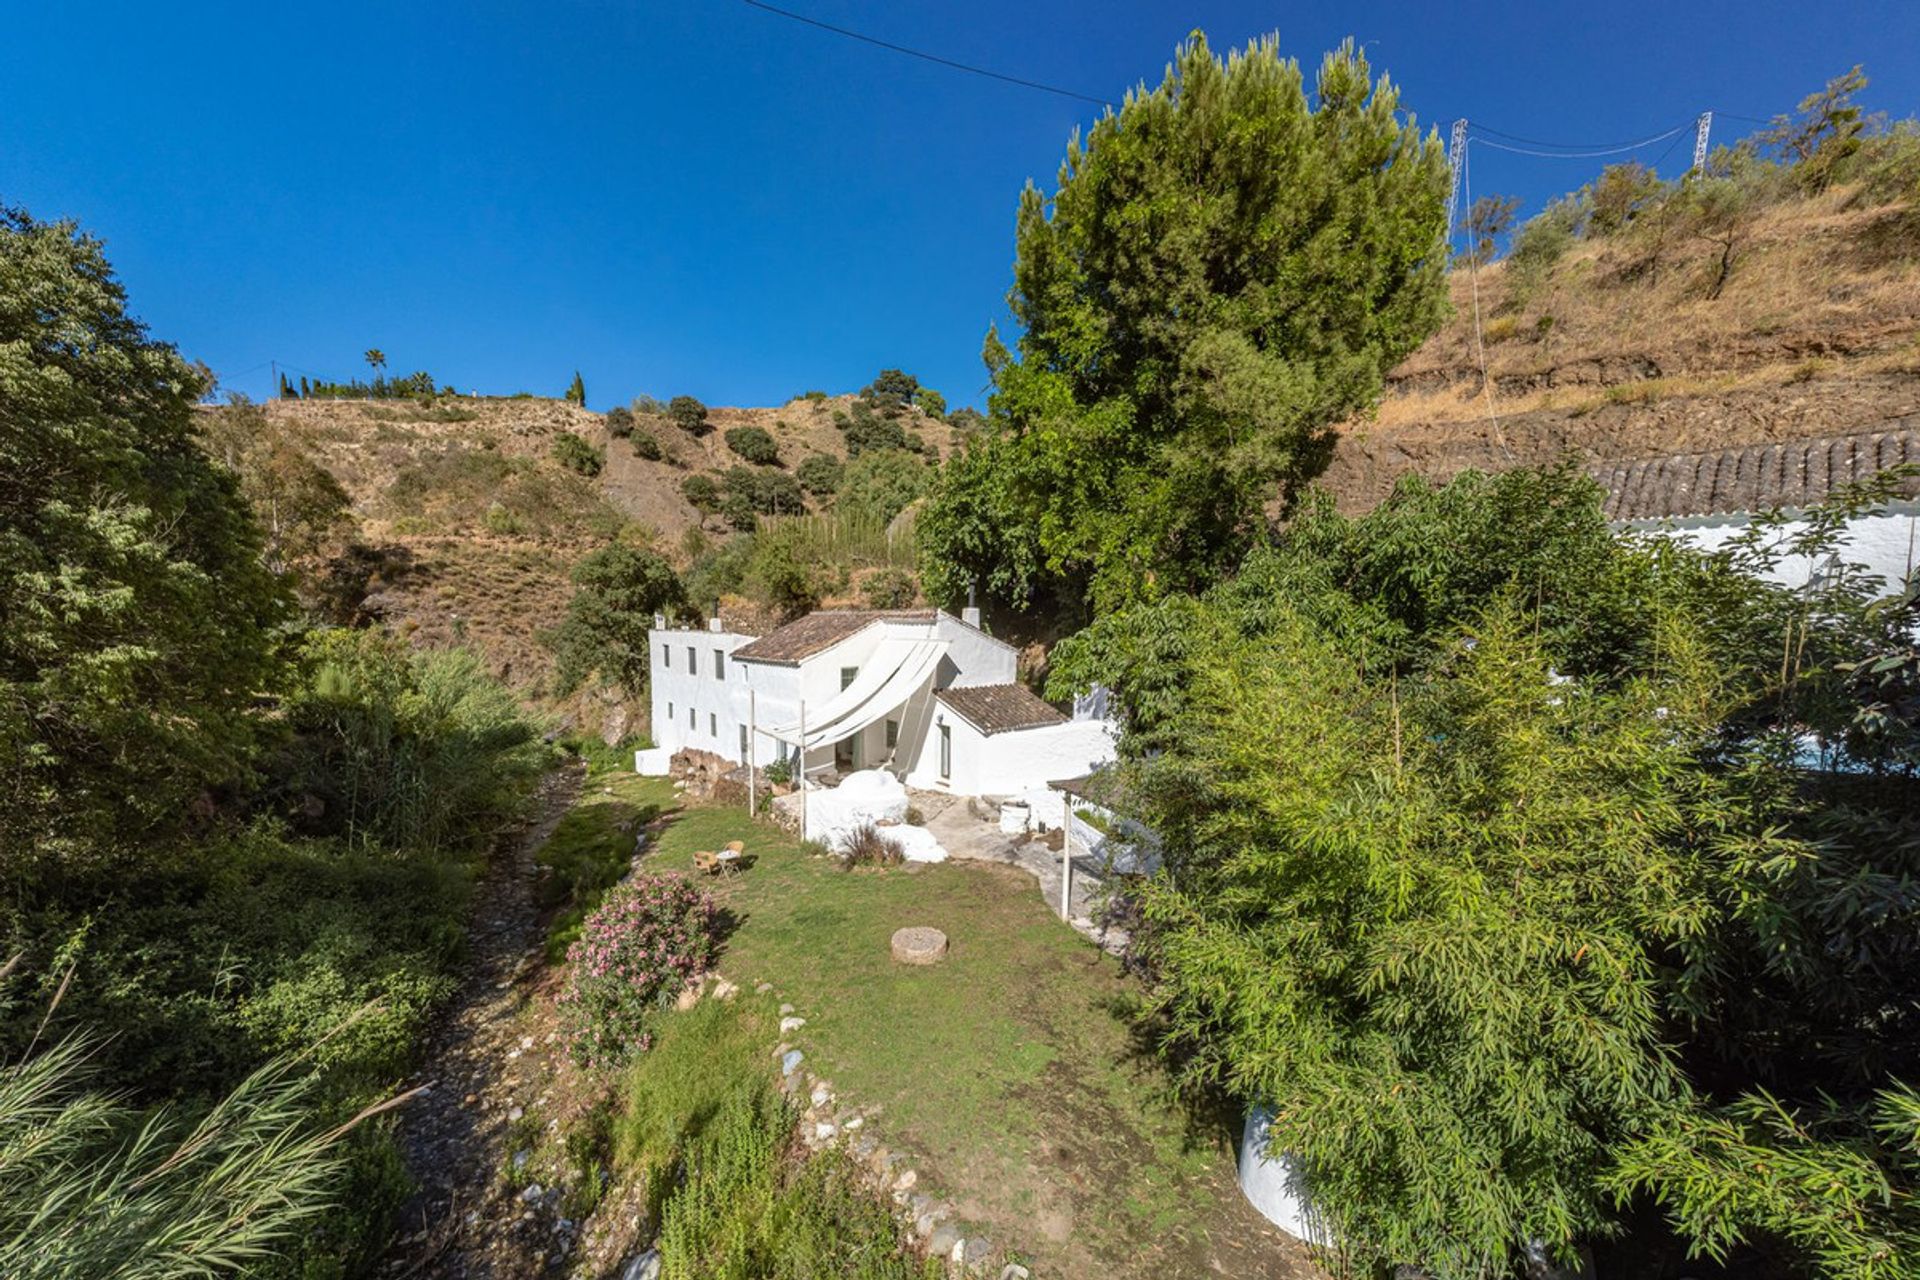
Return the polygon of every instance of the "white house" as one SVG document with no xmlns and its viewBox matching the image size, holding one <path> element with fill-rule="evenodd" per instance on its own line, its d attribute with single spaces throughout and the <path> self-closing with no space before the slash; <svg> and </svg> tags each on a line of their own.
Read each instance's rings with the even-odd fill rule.
<svg viewBox="0 0 1920 1280">
<path fill-rule="evenodd" d="M 1780 509 L 1786 521 L 1779 534 L 1789 537 L 1808 528 L 1803 509 L 1821 501 L 1846 484 L 1864 482 L 1882 470 L 1904 464 L 1920 464 L 1920 420 L 1910 418 L 1887 424 L 1887 429 L 1842 436 L 1789 441 L 1595 466 L 1590 471 L 1609 491 L 1605 512 L 1618 527 L 1663 533 L 1711 552 L 1725 547 L 1751 527 L 1755 513 Z M 1904 484 L 1902 497 L 1847 521 L 1837 555 L 1882 579 L 1888 592 L 1898 591 L 1915 566 L 1920 547 L 1920 502 L 1914 501 L 1915 484 Z M 1783 559 L 1768 576 L 1786 586 L 1801 587 L 1829 567 L 1806 557 Z"/>
<path fill-rule="evenodd" d="M 759 637 L 724 630 L 717 619 L 705 629 L 667 627 L 660 618 L 650 636 L 653 735 L 660 758 L 689 749 L 763 768 L 782 758 L 797 767 L 803 755 L 806 776 L 884 768 L 910 786 L 965 795 L 1010 795 L 1086 773 L 1114 757 L 1114 726 L 1101 717 L 1069 718 L 1016 682 L 1016 650 L 982 631 L 972 609 L 963 618 L 935 610 L 820 610 Z"/>
</svg>

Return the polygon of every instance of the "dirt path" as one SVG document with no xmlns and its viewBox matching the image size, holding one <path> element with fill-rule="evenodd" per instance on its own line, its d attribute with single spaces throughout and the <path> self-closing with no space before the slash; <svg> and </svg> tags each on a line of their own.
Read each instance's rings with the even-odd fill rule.
<svg viewBox="0 0 1920 1280">
<path fill-rule="evenodd" d="M 532 819 L 518 837 L 495 855 L 476 891 L 466 980 L 435 1032 L 418 1080 L 430 1089 L 406 1109 L 399 1139 L 417 1190 L 401 1212 L 383 1275 L 508 1280 L 560 1272 L 573 1238 L 552 1197 L 516 1192 L 503 1177 L 509 1129 L 536 1107 L 533 1093 L 547 1074 L 551 1045 L 530 1041 L 521 1017 L 542 971 L 543 936 L 535 894 L 536 853 L 574 802 L 584 783 L 584 765 L 553 770 L 541 783 Z"/>
</svg>

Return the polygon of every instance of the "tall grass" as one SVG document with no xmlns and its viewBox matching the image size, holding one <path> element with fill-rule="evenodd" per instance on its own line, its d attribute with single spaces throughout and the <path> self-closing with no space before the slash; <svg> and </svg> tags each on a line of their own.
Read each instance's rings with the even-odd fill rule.
<svg viewBox="0 0 1920 1280">
<path fill-rule="evenodd" d="M 830 510 L 822 513 L 762 518 L 762 529 L 787 541 L 801 559 L 816 563 L 869 567 L 889 566 L 912 569 L 915 565 L 915 515 L 910 509 L 889 522 L 858 513 L 842 513 Z"/>
<path fill-rule="evenodd" d="M 292 1058 L 278 1058 L 258 1070 L 193 1122 L 166 1108 L 141 1114 L 121 1098 L 91 1090 L 92 1045 L 83 1037 L 70 1037 L 16 1065 L 0 1069 L 0 1274 L 15 1280 L 66 1280 L 72 1278 L 167 1280 L 241 1270 L 273 1257 L 329 1206 L 329 1195 L 345 1167 L 337 1142 L 360 1121 L 389 1104 L 372 1107 L 341 1126 L 321 1127 L 312 1122 L 318 1075 Z"/>
</svg>

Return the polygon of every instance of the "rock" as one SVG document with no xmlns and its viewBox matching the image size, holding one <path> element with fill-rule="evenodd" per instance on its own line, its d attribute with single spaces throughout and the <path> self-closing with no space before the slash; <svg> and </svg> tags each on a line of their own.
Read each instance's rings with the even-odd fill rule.
<svg viewBox="0 0 1920 1280">
<path fill-rule="evenodd" d="M 761 982 L 757 984 L 755 989 L 757 994 L 768 994 L 772 992 L 773 988 L 772 984 L 768 982 Z"/>
<path fill-rule="evenodd" d="M 990 1242 L 982 1237 L 968 1238 L 956 1251 L 954 1259 L 971 1268 L 982 1265 L 991 1251 Z"/>
<path fill-rule="evenodd" d="M 467 1106 L 471 1106 L 478 1102 L 477 1094 L 469 1093 L 464 1096 L 462 1105 Z"/>
<path fill-rule="evenodd" d="M 837 1126 L 829 1122 L 822 1122 L 815 1125 L 815 1138 L 821 1142 L 830 1142 L 838 1132 Z"/>
<path fill-rule="evenodd" d="M 796 1013 L 795 1007 L 790 1003 L 782 1003 L 779 1007 L 778 1012 L 783 1018 Z"/>
<path fill-rule="evenodd" d="M 512 1160 L 512 1168 L 516 1173 L 523 1169 L 530 1158 L 530 1152 L 522 1150 L 514 1153 Z"/>
<path fill-rule="evenodd" d="M 515 1106 L 510 1109 L 508 1116 L 509 1122 L 516 1122 L 523 1118 L 524 1112 L 523 1107 Z"/>
<path fill-rule="evenodd" d="M 915 1220 L 915 1230 L 918 1235 L 923 1238 L 930 1236 L 936 1225 L 935 1219 L 928 1213 L 920 1213 Z"/>
<path fill-rule="evenodd" d="M 674 1007 L 677 1011 L 685 1012 L 694 1008 L 701 996 L 698 987 L 688 986 L 676 998 Z"/>
<path fill-rule="evenodd" d="M 929 1240 L 929 1252 L 931 1256 L 943 1258 L 950 1256 L 956 1247 L 962 1244 L 962 1238 L 957 1230 L 948 1225 L 941 1225 L 934 1230 Z"/>
<path fill-rule="evenodd" d="M 894 961 L 911 965 L 929 965 L 938 963 L 945 959 L 949 944 L 947 936 L 940 930 L 923 926 L 901 928 L 892 935 L 891 951 Z"/>
<path fill-rule="evenodd" d="M 540 1199 L 543 1193 L 543 1189 L 540 1184 L 534 1183 L 523 1189 L 519 1196 L 520 1200 L 525 1203 L 532 1203 Z"/>
<path fill-rule="evenodd" d="M 737 985 L 725 979 L 718 979 L 711 993 L 712 997 L 725 1001 L 732 1000 L 738 993 Z"/>
<path fill-rule="evenodd" d="M 864 1124 L 864 1117 L 858 1115 L 854 1115 L 844 1121 L 843 1126 L 847 1131 L 854 1131 L 860 1129 Z"/>
<path fill-rule="evenodd" d="M 895 1179 L 894 1186 L 897 1191 L 910 1192 L 917 1184 L 917 1171 L 908 1168 Z"/>
<path fill-rule="evenodd" d="M 831 1090 L 823 1083 L 816 1086 L 812 1091 L 810 1097 L 812 1105 L 816 1108 L 823 1107 L 832 1100 Z"/>
<path fill-rule="evenodd" d="M 619 1273 L 619 1280 L 658 1280 L 661 1270 L 661 1258 L 657 1249 L 649 1249 L 628 1262 Z"/>
<path fill-rule="evenodd" d="M 782 1058 L 782 1069 L 783 1075 L 791 1075 L 797 1070 L 804 1059 L 803 1053 L 797 1049 L 788 1051 Z"/>
<path fill-rule="evenodd" d="M 800 1029 L 807 1025 L 805 1018 L 795 1017 L 784 1017 L 779 1024 L 779 1032 L 784 1035 Z"/>
<path fill-rule="evenodd" d="M 1000 1272 L 998 1280 L 1031 1280 L 1031 1273 L 1027 1267 L 1016 1263 L 1008 1263 Z"/>
</svg>

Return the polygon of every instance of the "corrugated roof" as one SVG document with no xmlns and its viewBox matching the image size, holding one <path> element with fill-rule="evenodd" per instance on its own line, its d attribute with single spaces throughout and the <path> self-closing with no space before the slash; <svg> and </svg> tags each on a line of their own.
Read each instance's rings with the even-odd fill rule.
<svg viewBox="0 0 1920 1280">
<path fill-rule="evenodd" d="M 1892 430 L 1738 447 L 1716 452 L 1657 457 L 1590 467 L 1590 473 L 1609 490 L 1604 512 L 1611 521 L 1655 520 L 1803 506 L 1819 502 L 1844 484 L 1866 480 L 1879 471 L 1902 463 L 1920 463 L 1920 427 L 1902 424 Z"/>
<path fill-rule="evenodd" d="M 1066 722 L 1067 717 L 1020 684 L 1004 684 L 947 688 L 936 691 L 936 698 L 987 734 L 1036 727 Z"/>
<path fill-rule="evenodd" d="M 810 613 L 732 651 L 733 659 L 783 664 L 793 664 L 831 647 L 875 622 L 885 620 L 932 622 L 936 616 L 934 610 L 826 610 Z"/>
</svg>

